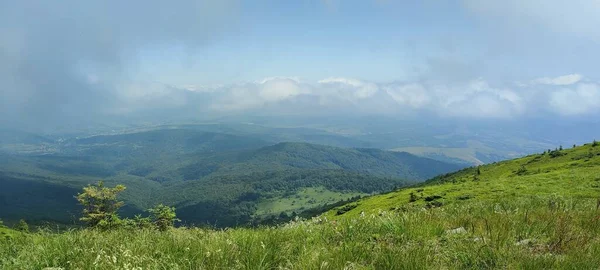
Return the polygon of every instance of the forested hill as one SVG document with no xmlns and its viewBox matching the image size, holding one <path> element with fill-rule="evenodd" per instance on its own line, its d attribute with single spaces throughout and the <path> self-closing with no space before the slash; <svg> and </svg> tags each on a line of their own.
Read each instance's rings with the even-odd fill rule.
<svg viewBox="0 0 600 270">
<path fill-rule="evenodd" d="M 30 154 L 0 154 L 0 218 L 11 219 L 45 220 L 53 222 L 72 223 L 76 220 L 80 209 L 73 197 L 83 186 L 103 179 L 108 185 L 123 184 L 129 188 L 122 194 L 126 203 L 125 214 L 136 214 L 160 202 L 176 206 L 182 220 L 188 223 L 206 223 L 228 226 L 240 225 L 263 216 L 289 214 L 353 197 L 388 191 L 396 187 L 424 180 L 435 175 L 457 170 L 460 166 L 402 153 L 370 149 L 341 148 L 303 143 L 279 143 L 273 145 L 258 138 L 180 129 L 167 129 L 125 134 L 66 139 L 47 145 L 48 153 L 42 155 Z"/>
<path fill-rule="evenodd" d="M 382 211 L 399 211 L 412 207 L 442 207 L 449 204 L 461 204 L 477 202 L 490 203 L 501 201 L 519 200 L 529 198 L 540 198 L 544 200 L 559 200 L 576 198 L 598 200 L 600 192 L 600 143 L 593 143 L 569 149 L 560 148 L 511 160 L 463 169 L 454 173 L 444 174 L 413 187 L 400 189 L 390 193 L 372 196 L 350 204 L 338 207 L 326 214 L 331 216 L 344 217 L 358 216 L 361 212 L 371 213 Z"/>
<path fill-rule="evenodd" d="M 453 164 L 420 157 L 404 152 L 394 152 L 375 149 L 349 149 L 304 143 L 281 143 L 265 147 L 249 152 L 240 159 L 239 166 L 250 167 L 263 166 L 271 168 L 311 168 L 338 169 L 380 176 L 391 176 L 411 180 L 424 180 L 440 174 L 460 169 L 460 165 Z"/>
</svg>

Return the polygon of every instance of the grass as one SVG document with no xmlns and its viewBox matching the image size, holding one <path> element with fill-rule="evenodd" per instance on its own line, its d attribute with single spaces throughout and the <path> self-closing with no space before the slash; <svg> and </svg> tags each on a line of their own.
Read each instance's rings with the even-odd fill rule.
<svg viewBox="0 0 600 270">
<path fill-rule="evenodd" d="M 278 214 L 284 212 L 288 214 L 292 212 L 300 212 L 303 210 L 348 199 L 357 196 L 363 196 L 369 194 L 354 192 L 337 192 L 328 190 L 323 187 L 312 187 L 308 188 L 303 188 L 293 195 L 266 199 L 258 203 L 256 215 Z"/>
<path fill-rule="evenodd" d="M 164 232 L 149 230 L 130 231 L 122 230 L 103 232 L 92 230 L 73 230 L 62 233 L 38 232 L 0 240 L 0 269 L 42 269 L 46 267 L 59 267 L 65 269 L 487 269 L 597 269 L 600 265 L 600 213 L 594 200 L 537 197 L 539 198 L 492 204 L 480 202 L 472 202 L 427 210 L 420 207 L 411 207 L 402 211 L 384 212 L 335 221 L 319 218 L 306 221 L 296 221 L 279 227 L 243 228 L 220 230 L 211 230 L 196 228 L 179 228 Z"/>
<path fill-rule="evenodd" d="M 600 268 L 600 147 L 585 146 L 561 151 L 561 155 L 540 154 L 483 166 L 465 169 L 452 174 L 437 177 L 424 184 L 362 199 L 345 206 L 341 206 L 310 220 L 299 220 L 275 227 L 239 228 L 220 230 L 196 228 L 178 228 L 165 232 L 150 230 L 119 230 L 103 232 L 89 229 L 53 233 L 46 231 L 0 238 L 0 269 L 42 269 L 46 267 L 58 267 L 64 269 L 596 269 Z"/>
<path fill-rule="evenodd" d="M 587 145 L 561 151 L 562 155 L 557 157 L 552 157 L 548 154 L 537 154 L 511 160 L 480 166 L 478 175 L 476 167 L 468 168 L 457 172 L 434 178 L 423 184 L 408 188 L 400 189 L 390 193 L 364 198 L 355 203 L 356 207 L 338 217 L 337 212 L 341 207 L 335 209 L 325 214 L 330 217 L 340 218 L 358 216 L 361 212 L 372 213 L 379 211 L 388 211 L 411 206 L 436 206 L 431 203 L 446 205 L 471 201 L 491 203 L 538 196 L 564 196 L 570 198 L 595 199 L 600 198 L 600 146 Z M 411 192 L 415 200 L 411 202 Z"/>
</svg>

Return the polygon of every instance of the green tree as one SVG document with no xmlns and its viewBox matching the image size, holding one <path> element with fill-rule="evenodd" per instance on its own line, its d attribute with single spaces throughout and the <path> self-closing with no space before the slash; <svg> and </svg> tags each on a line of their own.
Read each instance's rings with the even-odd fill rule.
<svg viewBox="0 0 600 270">
<path fill-rule="evenodd" d="M 161 231 L 165 231 L 174 226 L 174 222 L 180 221 L 176 216 L 175 207 L 171 207 L 161 204 L 160 204 L 153 208 L 148 210 L 151 214 L 153 222 L 157 229 Z"/>
<path fill-rule="evenodd" d="M 22 219 L 15 225 L 14 229 L 18 231 L 25 232 L 29 232 L 29 226 L 26 222 L 26 221 Z"/>
<path fill-rule="evenodd" d="M 119 225 L 121 221 L 117 214 L 118 209 L 125 204 L 121 201 L 117 201 L 117 195 L 125 190 L 127 188 L 122 185 L 118 185 L 113 188 L 105 187 L 103 182 L 101 181 L 94 185 L 89 185 L 83 188 L 83 192 L 79 193 L 76 198 L 84 206 L 83 215 L 79 220 L 86 222 L 91 227 L 95 227 L 103 229 L 108 229 L 113 228 Z"/>
<path fill-rule="evenodd" d="M 0 228 L 6 228 L 6 227 L 1 219 L 0 220 Z"/>
<path fill-rule="evenodd" d="M 409 202 L 414 202 L 418 200 L 418 197 L 414 194 L 416 193 L 412 192 L 408 195 L 410 196 L 409 198 Z"/>
</svg>

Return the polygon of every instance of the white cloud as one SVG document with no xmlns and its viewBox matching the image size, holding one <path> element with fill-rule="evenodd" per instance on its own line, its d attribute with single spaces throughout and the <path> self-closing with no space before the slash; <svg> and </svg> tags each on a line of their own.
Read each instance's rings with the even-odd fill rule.
<svg viewBox="0 0 600 270">
<path fill-rule="evenodd" d="M 576 74 L 530 80 L 527 84 L 507 83 L 503 85 L 495 85 L 481 78 L 461 82 L 443 83 L 435 81 L 425 81 L 382 83 L 367 82 L 349 78 L 328 78 L 312 83 L 286 77 L 273 77 L 258 81 L 231 85 L 208 87 L 187 86 L 185 90 L 166 85 L 156 84 L 126 85 L 121 95 L 120 111 L 126 111 L 127 105 L 134 110 L 149 104 L 153 107 L 173 108 L 179 106 L 196 106 L 212 112 L 243 112 L 247 110 L 268 110 L 270 114 L 282 111 L 299 114 L 324 112 L 343 113 L 349 112 L 362 113 L 391 114 L 417 112 L 427 112 L 444 117 L 477 118 L 511 118 L 546 114 L 550 113 L 567 116 L 582 116 L 600 112 L 600 84 L 582 80 L 583 76 Z M 504 85 L 511 85 L 510 89 Z"/>
<path fill-rule="evenodd" d="M 378 85 L 374 83 L 366 82 L 360 80 L 347 78 L 336 77 L 332 77 L 317 81 L 322 86 L 333 88 L 337 89 L 340 94 L 344 95 L 348 92 L 352 93 L 351 97 L 358 99 L 364 99 L 373 96 L 379 89 Z"/>
<path fill-rule="evenodd" d="M 566 75 L 555 77 L 545 77 L 536 79 L 531 82 L 533 84 L 556 85 L 559 86 L 567 85 L 571 85 L 580 82 L 583 78 L 583 76 L 579 74 L 568 74 L 570 75 Z"/>
<path fill-rule="evenodd" d="M 564 88 L 551 93 L 549 103 L 554 110 L 560 114 L 565 115 L 579 115 L 592 113 L 600 111 L 600 85 L 591 83 L 582 83 L 573 88 Z"/>
<path fill-rule="evenodd" d="M 390 85 L 383 88 L 398 104 L 403 105 L 407 105 L 413 108 L 421 108 L 427 105 L 431 100 L 430 94 L 426 88 L 421 84 L 417 83 L 408 83 L 410 84 L 398 85 Z"/>
<path fill-rule="evenodd" d="M 271 102 L 278 101 L 293 97 L 303 93 L 308 93 L 308 91 L 303 89 L 297 80 L 290 79 L 286 78 L 276 78 L 264 81 L 260 84 L 259 96 L 267 102 Z"/>
</svg>

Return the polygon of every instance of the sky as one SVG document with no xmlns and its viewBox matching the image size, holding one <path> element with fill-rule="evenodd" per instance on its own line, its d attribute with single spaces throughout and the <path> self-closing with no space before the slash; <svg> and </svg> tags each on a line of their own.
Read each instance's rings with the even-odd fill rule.
<svg viewBox="0 0 600 270">
<path fill-rule="evenodd" d="M 0 126 L 55 126 L 70 122 L 86 123 L 106 117 L 154 116 L 161 113 L 194 117 L 243 113 L 292 114 L 346 112 L 404 117 L 428 117 L 466 119 L 508 119 L 517 121 L 529 117 L 593 118 L 600 114 L 600 77 L 596 69 L 600 60 L 600 1 L 594 0 L 454 0 L 397 1 L 389 0 L 308 0 L 288 1 L 184 0 L 173 3 L 151 0 L 105 0 L 75 1 L 0 0 Z"/>
</svg>

